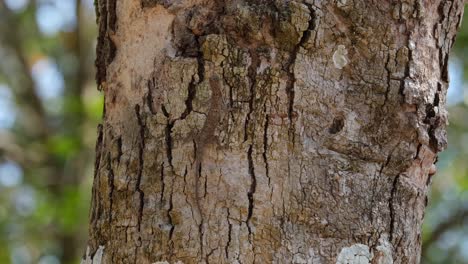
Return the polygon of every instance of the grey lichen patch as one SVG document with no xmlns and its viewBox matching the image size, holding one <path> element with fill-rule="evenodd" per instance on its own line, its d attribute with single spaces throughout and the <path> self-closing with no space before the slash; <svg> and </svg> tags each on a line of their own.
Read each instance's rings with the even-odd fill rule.
<svg viewBox="0 0 468 264">
<path fill-rule="evenodd" d="M 337 258 L 337 260 L 336 264 L 366 264 L 371 263 L 370 260 L 371 262 L 373 256 L 371 252 L 370 251 L 368 246 L 363 244 L 355 244 L 351 246 L 343 248 L 342 249 Z"/>
<path fill-rule="evenodd" d="M 348 4 L 348 0 L 338 0 L 337 2 L 337 6 L 341 8 L 347 6 Z"/>
<path fill-rule="evenodd" d="M 98 249 L 92 257 L 90 254 L 90 249 L 91 248 L 87 247 L 85 258 L 81 260 L 81 264 L 101 264 L 105 246 L 99 246 Z"/>
<path fill-rule="evenodd" d="M 339 69 L 343 69 L 349 62 L 349 60 L 347 56 L 348 52 L 346 49 L 347 48 L 343 45 L 338 45 L 336 50 L 333 55 L 333 60 L 335 67 Z"/>
<path fill-rule="evenodd" d="M 393 264 L 393 258 L 392 256 L 393 248 L 391 244 L 388 240 L 388 235 L 386 234 L 379 239 L 380 244 L 376 247 L 377 251 L 376 255 L 374 259 L 374 262 L 380 264 Z"/>
</svg>

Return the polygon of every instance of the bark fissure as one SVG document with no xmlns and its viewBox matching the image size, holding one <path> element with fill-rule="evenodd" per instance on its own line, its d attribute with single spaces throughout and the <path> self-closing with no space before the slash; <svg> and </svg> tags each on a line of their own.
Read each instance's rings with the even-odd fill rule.
<svg viewBox="0 0 468 264">
<path fill-rule="evenodd" d="M 252 119 L 251 114 L 255 111 L 254 106 L 255 108 L 256 87 L 257 81 L 257 70 L 259 66 L 260 62 L 259 55 L 256 50 L 250 49 L 249 52 L 251 60 L 250 65 L 248 68 L 248 72 L 249 86 L 250 96 L 248 104 L 249 106 L 249 111 L 247 114 L 244 126 L 244 142 L 248 140 L 250 135 L 249 131 L 249 127 L 251 119 Z"/>
<path fill-rule="evenodd" d="M 187 98 L 185 102 L 186 108 L 179 118 L 179 120 L 184 120 L 193 110 L 193 100 L 195 99 L 197 90 L 197 86 L 204 81 L 204 75 L 205 77 L 204 68 L 204 64 L 203 55 L 198 46 L 198 54 L 196 58 L 197 60 L 197 74 L 198 80 L 196 80 L 195 75 L 193 76 L 191 81 L 188 86 L 188 94 Z M 197 38 L 197 42 L 198 44 L 198 40 Z"/>
<path fill-rule="evenodd" d="M 156 114 L 156 110 L 154 108 L 154 104 L 153 89 L 157 88 L 156 87 L 156 82 L 155 77 L 152 77 L 150 81 L 149 79 L 147 83 L 148 92 L 146 98 L 146 103 L 151 114 L 155 115 Z"/>
<path fill-rule="evenodd" d="M 164 200 L 165 187 L 165 183 L 164 179 L 165 181 L 164 168 L 164 164 L 166 163 L 162 162 L 160 166 L 160 170 L 161 170 L 160 174 L 161 188 L 160 198 L 161 204 Z"/>
<path fill-rule="evenodd" d="M 110 212 L 109 213 L 109 222 L 112 222 L 113 208 L 113 195 L 115 186 L 114 185 L 114 172 L 112 168 L 112 163 L 111 156 L 112 155 L 108 154 L 107 166 L 108 174 L 108 183 L 110 191 L 109 192 L 109 204 L 110 202 L 109 208 Z"/>
<path fill-rule="evenodd" d="M 165 114 L 167 118 L 167 122 L 165 130 L 166 151 L 166 154 L 169 165 L 172 172 L 174 169 L 174 167 L 172 162 L 173 158 L 173 144 L 172 131 L 175 123 L 174 121 L 170 121 L 169 116 L 169 115 L 165 109 L 164 105 L 162 109 Z"/>
<path fill-rule="evenodd" d="M 171 255 L 172 255 L 173 247 L 174 247 L 173 236 L 175 228 L 175 225 L 173 220 L 172 213 L 174 206 L 173 201 L 173 197 L 174 187 L 173 189 L 174 184 L 172 184 L 171 187 L 171 189 L 169 201 L 169 207 L 167 211 L 167 217 L 169 221 L 170 228 L 169 233 L 169 242 Z"/>
<path fill-rule="evenodd" d="M 139 195 L 139 204 L 137 222 L 137 228 L 139 232 L 141 229 L 141 225 L 143 216 L 144 204 L 144 200 L 145 194 L 141 188 L 141 182 L 143 174 L 144 166 L 144 155 L 146 139 L 145 130 L 146 132 L 146 121 L 144 121 L 140 111 L 141 111 L 140 106 L 136 104 L 135 111 L 138 123 L 140 128 L 138 142 L 139 140 L 138 152 L 138 156 L 139 164 L 137 174 L 136 184 L 135 189 Z"/>
<path fill-rule="evenodd" d="M 122 137 L 118 137 L 117 142 L 117 152 L 118 150 L 117 156 L 117 160 L 118 164 L 120 164 L 123 153 L 122 146 Z"/>
<path fill-rule="evenodd" d="M 408 36 L 406 46 L 408 50 L 408 58 L 407 63 L 404 64 L 404 75 L 400 82 L 400 86 L 399 93 L 403 98 L 403 102 L 406 102 L 407 100 L 405 93 L 406 86 L 408 82 L 412 80 L 412 77 L 410 73 L 411 69 L 411 65 L 414 64 L 413 57 L 413 51 L 415 44 L 413 40 L 412 41 L 411 36 Z"/>
<path fill-rule="evenodd" d="M 230 216 L 231 216 L 229 207 L 228 209 L 227 207 L 227 218 L 226 218 L 228 225 L 228 237 L 227 242 L 225 246 L 225 253 L 226 259 L 229 259 L 229 248 L 231 244 L 232 236 L 232 225 L 230 221 Z"/>
<path fill-rule="evenodd" d="M 250 188 L 247 195 L 249 203 L 248 208 L 248 213 L 246 221 L 247 226 L 249 233 L 249 239 L 252 244 L 252 239 L 253 233 L 252 235 L 251 219 L 253 215 L 254 207 L 254 196 L 256 191 L 257 185 L 257 179 L 255 173 L 253 157 L 253 145 L 250 145 L 247 153 L 248 163 L 248 167 L 249 173 L 251 180 Z"/>
<path fill-rule="evenodd" d="M 104 125 L 100 124 L 97 126 L 98 134 L 95 147 L 95 152 L 96 154 L 94 168 L 94 178 L 96 178 L 97 177 L 99 172 L 101 159 L 103 144 L 103 134 L 104 136 L 103 130 L 103 126 Z"/>
<path fill-rule="evenodd" d="M 269 114 L 266 114 L 265 116 L 264 130 L 263 137 L 263 151 L 262 155 L 265 165 L 265 172 L 266 176 L 268 179 L 268 185 L 272 184 L 271 183 L 271 180 L 269 171 L 268 152 L 268 136 L 269 118 L 270 118 Z M 264 112 L 266 113 L 266 104 L 264 107 Z"/>
<path fill-rule="evenodd" d="M 390 194 L 390 197 L 388 201 L 389 211 L 389 242 L 393 242 L 395 226 L 395 214 L 396 216 L 395 207 L 395 199 L 398 189 L 398 185 L 400 177 L 400 175 L 396 175 L 398 176 L 394 177 Z"/>
<path fill-rule="evenodd" d="M 311 32 L 315 29 L 315 11 L 310 3 L 304 3 L 309 10 L 309 14 L 310 18 L 308 22 L 308 28 L 303 32 L 301 32 L 302 35 L 299 41 L 294 47 L 287 64 L 288 77 L 286 86 L 286 90 L 288 97 L 288 116 L 290 128 L 292 135 L 294 135 L 295 128 L 294 127 L 294 121 L 295 115 L 294 108 L 295 92 L 294 88 L 296 81 L 295 71 L 294 68 L 297 60 L 297 56 L 300 51 L 309 40 L 311 36 Z"/>
<path fill-rule="evenodd" d="M 95 65 L 97 70 L 96 73 L 96 79 L 99 89 L 103 89 L 102 88 L 103 83 L 105 83 L 107 76 L 107 67 L 113 60 L 116 54 L 116 47 L 114 42 L 109 35 L 113 34 L 116 29 L 117 16 L 116 15 L 116 0 L 102 0 L 97 2 L 97 6 L 98 14 L 97 18 L 99 22 L 99 32 L 97 44 L 96 49 L 96 58 Z"/>
</svg>

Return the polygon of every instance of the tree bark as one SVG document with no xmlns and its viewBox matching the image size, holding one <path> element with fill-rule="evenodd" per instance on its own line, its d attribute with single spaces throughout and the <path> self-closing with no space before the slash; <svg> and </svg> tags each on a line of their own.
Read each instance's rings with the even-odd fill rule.
<svg viewBox="0 0 468 264">
<path fill-rule="evenodd" d="M 437 155 L 446 145 L 445 127 L 447 122 L 446 102 L 448 55 L 462 17 L 463 1 L 424 0 L 384 1 L 358 0 L 319 1 L 213 0 L 98 0 L 99 32 L 97 51 L 97 81 L 105 96 L 104 121 L 99 131 L 90 223 L 90 239 L 83 263 L 419 263 L 421 247 L 421 226 L 427 201 L 427 192 Z"/>
</svg>

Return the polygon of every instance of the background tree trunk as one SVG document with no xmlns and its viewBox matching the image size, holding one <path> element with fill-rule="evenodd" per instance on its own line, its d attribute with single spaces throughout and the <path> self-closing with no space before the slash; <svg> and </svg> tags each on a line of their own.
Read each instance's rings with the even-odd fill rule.
<svg viewBox="0 0 468 264">
<path fill-rule="evenodd" d="M 83 263 L 419 263 L 421 228 L 429 183 L 437 153 L 445 147 L 447 70 L 448 54 L 462 16 L 463 2 L 438 0 L 373 1 L 369 0 L 307 1 L 236 0 L 232 1 L 198 0 L 183 1 L 167 0 L 98 0 L 99 30 L 97 53 L 97 80 L 105 95 L 104 121 L 99 131 L 90 225 L 90 241 Z"/>
</svg>

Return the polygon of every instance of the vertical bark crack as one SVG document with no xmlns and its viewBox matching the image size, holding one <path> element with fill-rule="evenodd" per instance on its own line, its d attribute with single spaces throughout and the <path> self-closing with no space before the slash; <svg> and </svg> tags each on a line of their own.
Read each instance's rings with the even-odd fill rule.
<svg viewBox="0 0 468 264">
<path fill-rule="evenodd" d="M 164 164 L 166 163 L 162 162 L 160 168 L 161 172 L 160 173 L 161 187 L 161 191 L 160 198 L 161 204 L 164 200 L 165 185 L 164 178 L 165 180 L 164 173 Z"/>
<path fill-rule="evenodd" d="M 108 175 L 109 195 L 109 204 L 110 202 L 109 209 L 109 223 L 113 222 L 112 221 L 113 200 L 114 186 L 114 172 L 112 168 L 112 161 L 110 153 L 108 155 L 107 164 L 107 168 L 109 175 Z"/>
<path fill-rule="evenodd" d="M 107 75 L 107 67 L 113 60 L 116 54 L 116 47 L 114 43 L 110 37 L 110 34 L 114 32 L 116 28 L 117 17 L 116 16 L 116 0 L 101 0 L 97 2 L 97 18 L 99 26 L 99 30 L 98 39 L 96 47 L 96 58 L 95 62 L 96 70 L 96 80 L 98 85 L 98 89 L 101 90 L 101 85 L 106 81 Z"/>
<path fill-rule="evenodd" d="M 231 209 L 227 208 L 227 214 L 228 232 L 228 240 L 225 247 L 225 253 L 226 259 L 229 259 L 229 248 L 231 243 L 232 237 L 232 224 L 230 222 L 230 210 Z"/>
<path fill-rule="evenodd" d="M 398 186 L 400 175 L 398 175 L 394 178 L 393 182 L 390 197 L 388 201 L 390 218 L 390 227 L 389 234 L 390 242 L 392 242 L 394 235 L 395 214 L 395 204 L 394 206 L 395 201 L 394 201 L 396 194 Z"/>
<path fill-rule="evenodd" d="M 147 102 L 146 101 L 149 110 L 153 115 L 156 114 L 156 110 L 154 108 L 153 89 L 155 89 L 156 86 L 155 81 L 155 77 L 152 77 L 150 81 L 149 79 L 147 83 L 148 91 L 146 98 Z"/>
<path fill-rule="evenodd" d="M 204 64 L 203 55 L 199 50 L 197 57 L 197 69 L 198 81 L 196 80 L 195 75 L 193 75 L 191 81 L 188 86 L 188 94 L 187 98 L 185 102 L 186 108 L 179 118 L 181 120 L 185 119 L 193 110 L 193 100 L 194 100 L 196 96 L 197 86 L 204 81 Z M 200 50 L 200 48 L 197 49 Z M 198 44 L 198 39 L 197 42 Z"/>
<path fill-rule="evenodd" d="M 169 202 L 169 207 L 167 211 L 167 215 L 169 222 L 170 227 L 169 236 L 169 240 L 171 255 L 173 250 L 174 244 L 173 239 L 172 241 L 174 230 L 175 230 L 175 226 L 173 222 L 173 219 L 171 214 L 174 207 L 173 204 L 173 198 L 174 184 L 172 184 L 171 189 L 170 197 Z"/>
<path fill-rule="evenodd" d="M 141 226 L 143 214 L 144 204 L 144 198 L 145 194 L 141 188 L 141 182 L 144 166 L 145 139 L 146 121 L 144 121 L 141 115 L 140 110 L 140 106 L 137 104 L 135 108 L 138 124 L 140 127 L 139 148 L 138 153 L 139 161 L 139 165 L 137 173 L 136 190 L 139 194 L 139 200 L 140 200 L 138 212 L 138 221 L 137 223 L 139 232 L 141 230 Z"/>
<path fill-rule="evenodd" d="M 286 92 L 288 96 L 288 117 L 290 124 L 290 132 L 292 136 L 294 142 L 294 130 L 295 130 L 293 120 L 295 117 L 294 108 L 295 92 L 294 88 L 296 81 L 295 73 L 294 69 L 299 51 L 309 40 L 311 36 L 311 31 L 313 31 L 315 27 L 315 12 L 311 4 L 303 3 L 308 7 L 309 11 L 310 18 L 308 22 L 308 27 L 303 33 L 302 31 L 302 36 L 299 41 L 294 47 L 288 62 L 287 64 L 288 76 L 286 87 Z"/>
<path fill-rule="evenodd" d="M 256 50 L 250 48 L 249 53 L 251 58 L 251 62 L 249 67 L 248 68 L 248 72 L 247 76 L 250 81 L 249 86 L 250 93 L 249 106 L 249 112 L 248 112 L 244 126 L 244 142 L 248 140 L 249 132 L 249 127 L 251 119 L 252 112 L 254 111 L 255 106 L 254 104 L 255 100 L 256 86 L 257 82 L 256 80 L 257 74 L 257 70 L 260 64 L 260 61 L 259 56 Z"/>
<path fill-rule="evenodd" d="M 254 163 L 252 155 L 253 150 L 253 146 L 252 143 L 249 147 L 247 155 L 248 159 L 248 166 L 249 172 L 251 179 L 251 183 L 250 188 L 247 195 L 248 195 L 249 204 L 248 209 L 248 214 L 246 222 L 249 233 L 249 239 L 252 244 L 252 241 L 251 219 L 253 215 L 254 205 L 254 196 L 256 189 L 257 185 L 257 181 L 254 168 Z"/>
<path fill-rule="evenodd" d="M 263 152 L 262 154 L 265 165 L 265 170 L 266 176 L 268 179 L 268 185 L 270 185 L 271 181 L 271 179 L 269 173 L 268 151 L 268 136 L 269 118 L 270 118 L 268 114 L 266 114 L 265 119 L 264 129 L 263 138 Z M 264 107 L 266 113 L 266 104 Z"/>
<path fill-rule="evenodd" d="M 387 55 L 387 60 L 385 64 L 385 69 L 387 72 L 387 85 L 385 94 L 385 98 L 383 103 L 382 106 L 385 106 L 388 100 L 389 93 L 391 88 L 391 73 L 392 73 L 390 69 L 389 70 L 389 65 L 391 57 L 389 51 Z"/>
<path fill-rule="evenodd" d="M 412 63 L 413 59 L 412 49 L 410 43 L 410 39 L 408 36 L 408 45 L 407 43 L 408 51 L 408 61 L 405 66 L 404 75 L 402 79 L 401 77 L 400 84 L 399 94 L 403 97 L 404 101 L 406 101 L 405 98 L 405 93 L 404 95 L 405 90 L 406 80 L 409 78 L 411 78 L 410 73 L 410 64 Z"/>
<path fill-rule="evenodd" d="M 168 121 L 168 122 L 165 129 L 166 150 L 166 153 L 169 165 L 172 171 L 173 171 L 174 167 L 172 162 L 173 158 L 173 154 L 172 151 L 173 147 L 172 130 L 175 123 L 169 120 Z"/>
</svg>

